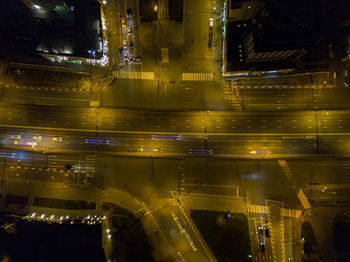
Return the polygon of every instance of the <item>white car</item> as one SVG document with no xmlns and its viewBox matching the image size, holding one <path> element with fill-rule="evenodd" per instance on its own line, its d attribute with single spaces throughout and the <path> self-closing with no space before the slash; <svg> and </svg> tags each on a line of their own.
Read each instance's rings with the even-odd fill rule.
<svg viewBox="0 0 350 262">
<path fill-rule="evenodd" d="M 214 19 L 213 18 L 209 18 L 209 27 L 212 28 L 213 28 Z"/>
<path fill-rule="evenodd" d="M 125 50 L 128 48 L 127 45 L 127 41 L 125 40 L 123 40 L 123 46 Z"/>
<path fill-rule="evenodd" d="M 132 32 L 130 27 L 128 27 L 127 30 L 129 36 L 131 36 Z"/>
</svg>

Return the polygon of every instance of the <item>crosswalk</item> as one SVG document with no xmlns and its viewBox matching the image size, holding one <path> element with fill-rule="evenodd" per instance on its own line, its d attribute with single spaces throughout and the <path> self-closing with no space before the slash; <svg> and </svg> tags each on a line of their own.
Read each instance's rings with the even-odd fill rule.
<svg viewBox="0 0 350 262">
<path fill-rule="evenodd" d="M 283 217 L 300 218 L 302 214 L 302 210 L 298 210 L 292 209 L 281 208 L 281 216 Z"/>
<path fill-rule="evenodd" d="M 165 63 L 169 63 L 168 48 L 162 48 L 160 49 L 161 53 L 161 60 L 160 62 L 164 64 Z"/>
<path fill-rule="evenodd" d="M 226 85 L 224 88 L 225 99 L 229 100 L 234 110 L 239 111 L 243 111 L 243 108 L 241 102 L 242 99 L 238 88 L 236 84 L 232 81 L 230 85 Z"/>
<path fill-rule="evenodd" d="M 154 80 L 154 72 L 145 72 L 127 71 L 114 71 L 113 73 L 113 77 L 119 79 L 132 79 L 149 80 Z"/>
<path fill-rule="evenodd" d="M 262 214 L 268 214 L 269 212 L 269 208 L 268 206 L 256 205 L 252 205 L 248 203 L 247 206 L 247 213 Z"/>
<path fill-rule="evenodd" d="M 213 73 L 182 73 L 182 80 L 185 81 L 213 81 Z"/>
</svg>

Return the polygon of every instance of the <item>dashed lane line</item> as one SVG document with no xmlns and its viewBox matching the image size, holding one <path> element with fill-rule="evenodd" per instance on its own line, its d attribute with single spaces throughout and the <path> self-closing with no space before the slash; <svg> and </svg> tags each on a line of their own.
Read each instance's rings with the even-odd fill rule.
<svg viewBox="0 0 350 262">
<path fill-rule="evenodd" d="M 114 130 L 98 129 L 100 130 L 92 129 L 66 128 L 54 127 L 46 127 L 30 126 L 18 125 L 4 124 L 0 124 L 0 128 L 18 128 L 23 129 L 46 130 L 56 131 L 79 132 L 89 132 L 125 134 L 132 134 L 157 135 L 155 134 L 164 135 L 177 135 L 181 134 L 185 135 L 202 136 L 264 136 L 299 136 L 297 137 L 304 136 L 350 136 L 350 132 L 344 133 L 317 133 L 313 132 L 303 133 L 247 133 L 216 133 L 194 132 L 177 132 L 169 131 L 171 132 L 163 131 L 132 131 Z"/>
</svg>

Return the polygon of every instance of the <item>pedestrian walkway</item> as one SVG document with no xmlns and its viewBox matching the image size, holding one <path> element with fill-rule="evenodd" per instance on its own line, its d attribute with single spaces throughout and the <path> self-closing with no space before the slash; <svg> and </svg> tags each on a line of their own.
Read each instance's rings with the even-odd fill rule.
<svg viewBox="0 0 350 262">
<path fill-rule="evenodd" d="M 213 81 L 213 74 L 211 73 L 182 73 L 182 80 L 185 81 Z"/>
<path fill-rule="evenodd" d="M 114 71 L 113 73 L 113 77 L 119 79 L 132 79 L 149 80 L 154 80 L 154 72 L 145 72 L 127 71 Z"/>
</svg>

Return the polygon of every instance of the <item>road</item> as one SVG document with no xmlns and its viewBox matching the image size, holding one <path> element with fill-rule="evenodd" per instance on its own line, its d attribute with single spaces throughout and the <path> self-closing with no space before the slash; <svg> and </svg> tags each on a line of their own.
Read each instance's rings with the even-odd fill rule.
<svg viewBox="0 0 350 262">
<path fill-rule="evenodd" d="M 329 190 L 321 191 L 326 187 L 331 188 L 330 184 L 341 184 L 345 181 L 349 181 L 346 174 L 346 166 L 337 164 L 343 162 L 342 158 L 348 156 L 349 148 L 345 142 L 349 136 L 349 120 L 345 111 L 289 112 L 265 114 L 261 113 L 211 112 L 157 111 L 145 112 L 133 110 L 107 109 L 96 111 L 86 108 L 44 107 L 34 106 L 25 106 L 2 104 L 0 115 L 2 125 L 1 130 L 3 152 L 15 152 L 21 150 L 37 152 L 33 158 L 41 164 L 31 163 L 40 171 L 44 171 L 46 155 L 41 152 L 48 152 L 48 165 L 51 165 L 51 155 L 63 155 L 59 170 L 54 164 L 48 172 L 57 172 L 63 176 L 65 172 L 64 165 L 71 163 L 78 164 L 84 152 L 88 155 L 110 155 L 111 159 L 121 157 L 138 157 L 174 159 L 180 159 L 180 161 L 172 160 L 175 165 L 173 170 L 184 169 L 184 176 L 178 171 L 174 172 L 174 183 L 171 188 L 178 187 L 187 190 L 204 180 L 204 184 L 224 185 L 229 172 L 219 166 L 229 158 L 235 162 L 239 159 L 246 158 L 251 166 L 246 172 L 238 167 L 237 176 L 241 177 L 239 184 L 244 191 L 243 181 L 256 181 L 258 177 L 252 174 L 264 166 L 256 163 L 269 163 L 272 159 L 287 158 L 299 184 L 307 189 L 308 196 L 318 201 L 323 199 L 318 194 L 328 199 L 336 195 L 345 196 L 348 191 L 347 187 L 335 187 L 335 191 Z M 263 202 L 270 189 L 255 188 L 256 200 Z M 19 168 L 14 164 L 6 164 L 9 174 L 17 175 L 17 169 L 30 173 L 29 168 L 25 171 L 24 166 Z M 308 167 L 318 174 L 308 175 L 305 158 L 315 157 L 315 166 Z M 284 176 L 279 166 L 275 167 L 271 171 L 267 171 L 271 176 L 268 181 L 273 178 L 274 171 L 284 184 Z M 211 173 L 218 169 L 222 175 L 211 178 Z M 191 166 L 186 159 L 197 159 Z M 288 191 L 284 194 L 278 191 L 277 195 L 287 197 Z M 339 173 L 338 177 L 330 176 L 334 171 Z M 232 181 L 234 187 L 239 182 Z M 347 197 L 338 199 L 345 201 Z M 340 160 L 334 160 L 337 155 Z M 324 157 L 324 161 L 318 157 Z M 313 183 L 318 183 L 316 187 Z"/>
<path fill-rule="evenodd" d="M 114 187 L 123 189 L 142 199 L 169 197 L 170 190 L 183 194 L 198 193 L 231 196 L 234 188 L 239 188 L 239 195 L 254 203 L 262 205 L 268 199 L 283 201 L 287 207 L 301 207 L 293 188 L 277 160 L 287 160 L 297 189 L 301 188 L 313 206 L 348 206 L 350 191 L 349 160 L 350 149 L 349 91 L 323 72 L 311 76 L 241 79 L 235 83 L 220 78 L 222 62 L 222 30 L 221 15 L 222 1 L 217 1 L 217 12 L 213 12 L 213 1 L 184 1 L 184 23 L 176 24 L 163 18 L 152 23 L 140 23 L 138 1 L 107 1 L 104 11 L 108 31 L 109 53 L 112 63 L 109 68 L 78 66 L 79 72 L 53 72 L 40 68 L 30 67 L 23 71 L 16 71 L 24 66 L 13 65 L 1 76 L 0 105 L 0 168 L 2 189 L 12 179 L 27 185 L 38 180 L 54 186 Z M 196 258 L 187 237 L 177 230 L 171 211 L 175 212 L 181 222 L 185 221 L 177 209 L 172 207 L 155 214 L 164 233 L 180 249 L 186 259 Z M 155 77 L 150 80 L 112 78 L 113 72 L 144 72 Z M 142 58 L 140 63 L 126 63 L 119 54 L 119 48 L 123 48 L 123 40 L 127 41 L 129 58 L 139 54 Z M 213 73 L 213 80 L 187 81 L 182 80 L 182 73 L 199 73 L 201 77 Z M 214 17 L 212 49 L 208 47 L 209 20 Z M 168 232 L 161 217 L 167 217 L 176 233 L 172 237 Z M 291 226 L 286 232 L 285 239 L 291 246 L 293 231 Z M 99 108 L 88 107 L 95 98 L 101 103 Z M 281 224 L 280 218 L 274 214 L 270 223 Z M 125 17 L 127 8 L 132 8 L 132 18 Z M 121 17 L 126 18 L 126 27 L 122 26 Z M 292 249 L 286 245 L 288 255 L 293 254 Z M 134 29 L 130 36 L 127 32 L 127 27 Z M 130 48 L 130 41 L 134 42 L 134 48 Z M 286 225 L 294 223 L 286 220 Z"/>
<path fill-rule="evenodd" d="M 221 157 L 238 157 L 266 158 L 308 156 L 339 156 L 343 157 L 349 155 L 349 148 L 344 142 L 350 135 L 350 121 L 347 117 L 347 112 L 342 110 L 332 111 L 271 113 L 267 115 L 262 113 L 208 112 L 176 112 L 170 111 L 166 112 L 156 111 L 148 112 L 128 110 L 106 109 L 95 110 L 87 108 L 46 107 L 44 112 L 40 106 L 16 106 L 3 104 L 0 111 L 1 131 L 4 139 L 2 145 L 10 147 L 27 146 L 33 148 L 34 136 L 44 135 L 54 137 L 62 137 L 63 143 L 55 141 L 36 141 L 35 148 L 44 148 L 66 152 L 70 150 L 82 150 L 106 152 L 123 153 L 166 155 L 211 155 Z M 21 135 L 20 139 L 10 138 L 13 134 Z M 99 139 L 101 142 L 87 141 L 85 139 Z"/>
</svg>

